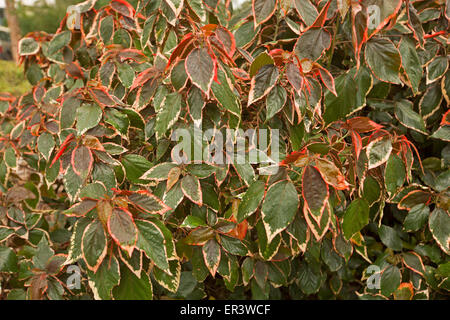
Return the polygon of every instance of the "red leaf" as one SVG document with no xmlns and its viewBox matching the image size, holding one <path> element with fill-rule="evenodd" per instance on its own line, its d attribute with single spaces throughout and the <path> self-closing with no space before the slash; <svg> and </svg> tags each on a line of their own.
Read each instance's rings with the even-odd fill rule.
<svg viewBox="0 0 450 320">
<path fill-rule="evenodd" d="M 440 124 L 442 126 L 446 125 L 450 125 L 450 110 L 448 110 L 443 116 L 442 120 Z"/>
<path fill-rule="evenodd" d="M 319 223 L 324 209 L 328 200 L 329 195 L 329 191 L 327 183 L 324 180 L 319 170 L 315 167 L 309 165 L 305 167 L 302 178 L 302 194 L 305 201 L 305 206 L 312 215 L 312 216 L 317 223 Z"/>
<path fill-rule="evenodd" d="M 69 144 L 74 138 L 74 134 L 72 133 L 70 133 L 66 138 L 62 144 L 59 151 L 55 157 L 50 165 L 50 169 L 54 164 L 62 155 L 67 148 Z"/>
<path fill-rule="evenodd" d="M 123 208 L 114 208 L 109 218 L 107 223 L 108 231 L 115 242 L 124 250 L 131 256 L 136 244 L 138 236 L 138 231 L 131 213 Z"/>
<path fill-rule="evenodd" d="M 336 96 L 337 96 L 337 92 L 336 92 L 334 79 L 330 72 L 324 68 L 320 66 L 319 70 L 319 74 L 324 85 Z"/>
<path fill-rule="evenodd" d="M 141 51 L 136 49 L 124 49 L 119 52 L 118 57 L 119 58 L 121 62 L 123 62 L 127 60 L 132 60 L 132 61 L 140 63 L 146 60 L 147 58 L 145 54 Z"/>
<path fill-rule="evenodd" d="M 315 21 L 308 29 L 313 28 L 321 28 L 325 24 L 328 12 L 328 10 L 333 0 L 329 0 L 328 2 L 322 9 Z"/>
<path fill-rule="evenodd" d="M 215 30 L 215 34 L 217 38 L 223 45 L 227 52 L 228 56 L 232 57 L 234 54 L 236 50 L 236 46 L 235 39 L 232 33 L 227 29 L 223 27 L 219 27 Z"/>
<path fill-rule="evenodd" d="M 185 35 L 178 45 L 173 51 L 170 57 L 166 67 L 165 70 L 167 70 L 176 59 L 176 58 L 180 57 L 186 47 L 194 40 L 193 35 L 192 33 L 189 33 Z"/>
<path fill-rule="evenodd" d="M 365 133 L 381 129 L 383 126 L 378 124 L 371 120 L 367 117 L 355 117 L 347 120 L 346 123 L 349 129 L 353 130 L 359 133 Z"/>
<path fill-rule="evenodd" d="M 296 92 L 300 92 L 303 88 L 305 84 L 304 79 L 305 78 L 301 75 L 300 68 L 294 63 L 291 62 L 286 65 L 286 75 L 287 79 Z"/>
<path fill-rule="evenodd" d="M 360 136 L 357 132 L 352 130 L 351 132 L 352 142 L 355 151 L 356 159 L 358 159 L 361 151 L 363 147 L 362 144 L 362 140 Z"/>
<path fill-rule="evenodd" d="M 305 155 L 307 150 L 306 151 L 306 148 L 301 151 L 294 151 L 292 152 L 288 155 L 286 157 L 283 161 L 280 162 L 280 165 L 286 165 L 296 161 L 297 159 L 303 155 Z"/>
<path fill-rule="evenodd" d="M 83 71 L 78 62 L 74 61 L 76 62 L 72 62 L 66 65 L 65 70 L 67 74 L 73 78 L 78 79 L 82 79 L 84 78 L 84 74 Z"/>
<path fill-rule="evenodd" d="M 88 147 L 84 146 L 78 146 L 73 150 L 71 161 L 73 169 L 75 173 L 83 178 L 86 178 L 92 170 L 93 162 L 93 156 L 91 151 Z"/>
<path fill-rule="evenodd" d="M 133 6 L 126 1 L 124 0 L 112 0 L 110 4 L 111 8 L 118 13 L 127 17 L 132 18 L 134 17 L 135 10 L 134 10 Z"/>
<path fill-rule="evenodd" d="M 108 106 L 116 106 L 117 104 L 107 91 L 107 88 L 101 86 L 99 87 L 93 88 L 89 88 L 88 90 L 91 96 L 99 105 L 103 107 Z"/>
<path fill-rule="evenodd" d="M 150 192 L 146 190 L 140 190 L 135 192 L 127 192 L 128 199 L 135 207 L 141 211 L 151 214 L 163 214 L 172 209 L 167 206 L 164 202 Z M 121 193 L 125 195 L 122 191 Z"/>
<path fill-rule="evenodd" d="M 136 78 L 135 78 L 131 87 L 130 86 L 130 91 L 131 91 L 136 88 L 144 85 L 149 80 L 159 76 L 160 72 L 155 68 L 149 68 L 138 74 Z"/>
</svg>

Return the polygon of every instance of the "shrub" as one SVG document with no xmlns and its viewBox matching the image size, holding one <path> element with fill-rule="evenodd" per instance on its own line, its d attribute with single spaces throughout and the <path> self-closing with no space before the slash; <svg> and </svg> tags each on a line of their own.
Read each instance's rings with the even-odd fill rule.
<svg viewBox="0 0 450 320">
<path fill-rule="evenodd" d="M 17 98 L 7 94 L 0 96 L 0 273 L 2 298 L 14 299 L 112 299 L 188 298 L 243 299 L 437 299 L 448 297 L 450 238 L 449 193 L 450 155 L 448 43 L 449 1 L 386 1 L 254 0 L 251 9 L 234 10 L 227 0 L 139 1 L 135 8 L 124 0 L 113 0 L 103 8 L 91 0 L 77 5 L 77 10 L 65 18 L 56 34 L 30 33 L 19 43 L 21 59 L 33 90 Z M 229 153 L 218 147 L 228 128 L 228 146 L 242 146 Z M 198 139 L 199 130 L 224 133 Z M 247 129 L 269 133 L 269 143 Z M 212 156 L 198 162 L 198 150 Z M 229 129 L 246 129 L 247 137 Z M 246 156 L 257 155 L 251 163 Z"/>
</svg>

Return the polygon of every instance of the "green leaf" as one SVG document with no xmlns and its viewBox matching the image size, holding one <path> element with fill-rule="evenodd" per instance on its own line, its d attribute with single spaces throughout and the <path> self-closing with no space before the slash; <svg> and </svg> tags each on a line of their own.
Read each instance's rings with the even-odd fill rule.
<svg viewBox="0 0 450 320">
<path fill-rule="evenodd" d="M 283 180 L 272 185 L 268 190 L 262 206 L 262 218 L 267 234 L 268 242 L 271 242 L 274 237 L 286 228 L 293 220 L 297 212 L 299 201 L 297 191 L 293 183 L 287 180 Z"/>
<path fill-rule="evenodd" d="M 367 201 L 363 199 L 359 198 L 356 199 L 349 205 L 344 214 L 342 226 L 345 238 L 349 240 L 353 235 L 361 230 L 365 226 L 369 223 L 369 207 Z"/>
<path fill-rule="evenodd" d="M 180 226 L 180 227 L 184 227 L 193 229 L 198 227 L 201 226 L 206 227 L 207 225 L 205 221 L 201 218 L 196 216 L 190 215 L 188 215 L 184 220 Z"/>
<path fill-rule="evenodd" d="M 203 245 L 202 250 L 205 263 L 211 274 L 214 278 L 215 275 L 220 262 L 221 254 L 221 250 L 219 245 L 215 239 L 210 239 Z"/>
<path fill-rule="evenodd" d="M 418 204 L 410 209 L 403 223 L 404 229 L 409 232 L 413 231 L 413 232 L 417 231 L 423 227 L 426 223 L 430 214 L 430 210 L 428 206 L 425 204 Z"/>
<path fill-rule="evenodd" d="M 255 173 L 253 168 L 251 164 L 247 162 L 243 163 L 239 163 L 240 162 L 239 160 L 241 159 L 238 159 L 238 163 L 235 163 L 233 164 L 239 176 L 243 181 L 246 185 L 250 185 L 255 179 Z M 242 161 L 243 162 L 246 160 Z"/>
<path fill-rule="evenodd" d="M 403 186 L 406 176 L 406 168 L 404 164 L 402 159 L 398 156 L 392 153 L 387 162 L 385 172 L 384 174 L 385 180 L 386 189 L 391 196 L 397 193 L 398 189 Z"/>
<path fill-rule="evenodd" d="M 406 266 L 413 271 L 420 275 L 424 276 L 425 272 L 425 268 L 422 260 L 420 256 L 415 252 L 412 251 L 410 252 L 403 253 L 403 261 Z"/>
<path fill-rule="evenodd" d="M 61 129 L 68 128 L 72 127 L 75 122 L 77 114 L 77 110 L 80 106 L 82 102 L 82 100 L 76 97 L 68 97 L 68 98 L 64 100 L 60 113 L 60 127 Z"/>
<path fill-rule="evenodd" d="M 429 229 L 432 233 L 433 237 L 440 247 L 446 254 L 450 254 L 450 217 L 448 213 L 444 210 L 440 208 L 435 208 L 431 214 L 429 218 Z"/>
<path fill-rule="evenodd" d="M 439 79 L 445 74 L 448 69 L 449 65 L 448 58 L 447 56 L 439 56 L 434 59 L 428 64 L 426 68 L 427 70 L 427 84 L 429 84 Z"/>
<path fill-rule="evenodd" d="M 139 155 L 133 154 L 126 154 L 122 159 L 122 163 L 125 169 L 127 178 L 130 182 L 137 183 L 145 183 L 145 181 L 139 178 L 147 171 L 148 171 L 151 166 L 151 164 L 148 160 L 143 157 Z"/>
<path fill-rule="evenodd" d="M 102 109 L 98 105 L 94 104 L 84 104 L 77 109 L 76 116 L 77 123 L 76 126 L 78 136 L 80 136 L 90 129 L 96 126 L 100 121 L 102 117 Z"/>
<path fill-rule="evenodd" d="M 183 199 L 184 195 L 181 188 L 181 182 L 179 181 L 164 195 L 163 200 L 165 204 L 174 210 L 176 209 Z"/>
<path fill-rule="evenodd" d="M 107 194 L 112 195 L 112 193 L 111 188 L 115 188 L 117 187 L 117 183 L 115 174 L 113 169 L 112 167 L 104 163 L 98 162 L 93 166 L 92 177 L 93 181 L 97 181 L 103 183 L 106 188 L 106 190 Z"/>
<path fill-rule="evenodd" d="M 196 48 L 190 52 L 186 59 L 185 64 L 186 71 L 192 83 L 202 90 L 206 95 L 208 95 L 214 76 L 214 63 L 206 47 L 201 48 Z"/>
<path fill-rule="evenodd" d="M 111 108 L 108 108 L 106 112 L 106 117 L 105 122 L 110 124 L 115 128 L 117 129 L 119 133 L 125 137 L 127 137 L 128 133 L 128 130 L 130 126 L 130 122 L 128 116 L 115 109 Z"/>
<path fill-rule="evenodd" d="M 95 273 L 99 267 L 106 255 L 107 251 L 107 236 L 102 224 L 99 220 L 96 219 L 89 224 L 84 231 L 82 238 L 82 254 L 88 268 Z"/>
<path fill-rule="evenodd" d="M 303 293 L 307 295 L 313 294 L 319 291 L 322 281 L 322 274 L 318 271 L 315 270 L 306 263 L 303 263 L 300 268 L 298 276 L 298 284 Z"/>
<path fill-rule="evenodd" d="M 46 160 L 48 160 L 55 146 L 55 142 L 53 137 L 52 134 L 48 133 L 49 132 L 44 132 L 38 137 L 37 146 L 38 144 L 38 149 L 39 151 Z"/>
<path fill-rule="evenodd" d="M 178 91 L 182 89 L 186 84 L 188 77 L 185 67 L 185 61 L 183 60 L 179 60 L 174 66 L 171 71 L 170 76 L 171 82 L 174 88 Z"/>
<path fill-rule="evenodd" d="M 435 131 L 430 137 L 437 139 L 439 139 L 445 141 L 450 142 L 450 126 L 448 125 L 444 125 Z"/>
<path fill-rule="evenodd" d="M 39 51 L 40 47 L 39 43 L 34 40 L 33 38 L 29 37 L 25 37 L 20 40 L 18 44 L 18 49 L 19 55 L 24 56 L 33 55 L 35 54 Z"/>
<path fill-rule="evenodd" d="M 306 24 L 307 26 L 311 26 L 315 21 L 318 17 L 319 13 L 317 9 L 310 1 L 311 0 L 296 0 L 294 1 L 295 7 L 296 9 L 301 18 Z"/>
<path fill-rule="evenodd" d="M 281 111 L 285 104 L 287 100 L 287 93 L 283 86 L 276 85 L 269 93 L 266 100 L 266 110 L 267 112 L 266 117 L 266 121 L 270 119 L 276 114 L 280 111 Z"/>
<path fill-rule="evenodd" d="M 113 295 L 115 299 L 120 300 L 153 300 L 153 291 L 152 284 L 149 278 L 146 273 L 142 273 L 140 279 L 132 272 L 126 267 L 122 267 L 120 271 L 120 284 L 113 289 Z"/>
<path fill-rule="evenodd" d="M 207 178 L 208 177 L 212 174 L 218 171 L 218 167 L 204 163 L 189 163 L 191 164 L 187 164 L 185 168 L 187 172 L 188 172 L 192 175 L 201 179 Z"/>
<path fill-rule="evenodd" d="M 246 192 L 243 197 L 239 205 L 238 212 L 236 218 L 237 222 L 240 223 L 254 213 L 260 204 L 264 196 L 265 186 L 265 182 L 260 180 L 256 180 L 251 184 Z"/>
<path fill-rule="evenodd" d="M 219 69 L 218 72 L 218 79 L 220 83 L 214 82 L 212 84 L 212 91 L 214 96 L 222 107 L 240 118 L 241 112 L 241 106 L 240 101 L 237 96 L 230 87 L 229 82 L 226 76 L 225 72 Z"/>
<path fill-rule="evenodd" d="M 178 289 L 180 284 L 181 272 L 181 266 L 179 260 L 173 260 L 169 261 L 170 268 L 166 270 L 162 270 L 157 267 L 154 268 L 152 274 L 155 280 L 163 287 L 173 293 L 176 293 Z"/>
<path fill-rule="evenodd" d="M 191 175 L 187 175 L 181 179 L 181 188 L 182 190 L 184 195 L 197 205 L 202 206 L 203 202 L 202 201 L 202 191 L 199 179 L 198 178 Z"/>
<path fill-rule="evenodd" d="M 401 58 L 398 50 L 392 42 L 385 38 L 373 38 L 366 42 L 365 57 L 366 62 L 374 74 L 379 80 L 396 84 L 400 84 L 401 82 L 399 77 L 399 73 L 401 65 Z"/>
<path fill-rule="evenodd" d="M 255 270 L 254 269 L 254 261 L 252 258 L 248 257 L 247 257 L 242 264 L 241 269 L 242 273 L 242 277 L 244 285 L 247 286 L 249 282 L 254 275 Z"/>
<path fill-rule="evenodd" d="M 341 119 L 352 112 L 357 106 L 357 94 L 359 89 L 353 76 L 349 73 L 338 76 L 335 80 L 335 85 L 337 96 L 336 96 L 329 91 L 326 91 L 324 97 L 325 111 L 324 116 L 324 120 L 328 123 Z"/>
<path fill-rule="evenodd" d="M 399 100 L 395 105 L 395 115 L 401 124 L 408 128 L 427 135 L 428 134 L 425 125 L 425 123 L 421 116 L 412 109 L 413 103 L 407 100 Z"/>
<path fill-rule="evenodd" d="M 382 271 L 380 281 L 381 294 L 387 297 L 388 297 L 400 286 L 401 280 L 401 274 L 399 269 L 395 266 L 389 265 L 386 269 Z"/>
<path fill-rule="evenodd" d="M 69 44 L 71 40 L 72 32 L 68 30 L 67 30 L 60 33 L 59 33 L 53 37 L 48 46 L 48 51 L 49 55 L 53 55 L 57 53 L 61 49 Z"/>
<path fill-rule="evenodd" d="M 401 55 L 403 69 L 404 69 L 408 80 L 414 94 L 417 94 L 419 91 L 419 85 L 423 74 L 423 70 L 421 62 L 419 57 L 417 53 L 415 41 L 408 37 L 402 37 L 399 47 L 399 51 Z"/>
<path fill-rule="evenodd" d="M 236 47 L 239 48 L 243 48 L 247 46 L 253 41 L 260 30 L 260 29 L 259 25 L 255 30 L 254 26 L 254 22 L 252 21 L 247 21 L 249 22 L 244 22 L 235 32 L 234 34 L 236 42 Z"/>
<path fill-rule="evenodd" d="M 141 179 L 149 180 L 153 180 L 160 181 L 167 180 L 170 170 L 177 166 L 177 164 L 176 163 L 168 162 L 164 162 L 156 165 L 151 168 L 146 172 L 142 175 Z"/>
<path fill-rule="evenodd" d="M 17 165 L 17 159 L 16 154 L 13 148 L 11 147 L 9 147 L 5 150 L 4 155 L 4 160 L 6 164 L 9 168 L 15 168 Z"/>
<path fill-rule="evenodd" d="M 178 93 L 174 92 L 164 97 L 162 104 L 162 108 L 158 112 L 156 120 L 155 129 L 156 135 L 159 140 L 176 122 L 181 111 L 182 105 L 182 96 Z"/>
<path fill-rule="evenodd" d="M 248 106 L 266 96 L 275 85 L 278 79 L 279 73 L 278 68 L 274 65 L 263 65 L 259 70 L 256 75 L 252 78 L 251 82 L 251 86 L 248 101 Z"/>
<path fill-rule="evenodd" d="M 403 246 L 402 241 L 399 235 L 398 231 L 391 227 L 385 225 L 381 225 L 379 229 L 378 233 L 383 244 L 387 246 L 387 247 L 397 251 L 401 251 Z"/>
<path fill-rule="evenodd" d="M 119 63 L 115 66 L 117 66 L 118 75 L 119 79 L 123 85 L 124 87 L 129 88 L 131 87 L 134 81 L 135 77 L 135 72 L 134 70 L 129 64 L 125 63 Z"/>
<path fill-rule="evenodd" d="M 69 167 L 66 172 L 63 179 L 64 186 L 70 200 L 73 202 L 77 196 L 83 184 L 83 181 L 81 177 L 75 173 L 71 165 Z"/>
<path fill-rule="evenodd" d="M 110 43 L 111 40 L 114 32 L 114 17 L 111 15 L 107 15 L 105 18 L 101 19 L 99 29 L 99 34 L 103 42 L 106 44 Z"/>
<path fill-rule="evenodd" d="M 242 241 L 236 238 L 231 237 L 223 235 L 221 235 L 220 238 L 220 242 L 224 249 L 225 250 L 229 253 L 235 255 L 241 256 L 245 256 L 248 254 L 248 250 L 246 246 L 244 245 Z"/>
<path fill-rule="evenodd" d="M 167 270 L 169 267 L 169 263 L 167 255 L 167 251 L 165 243 L 165 238 L 163 233 L 159 227 L 155 224 L 153 222 L 141 220 L 136 220 L 135 223 L 138 230 L 138 238 L 136 246 L 146 254 L 146 256 L 154 262 L 156 266 L 163 270 Z"/>
<path fill-rule="evenodd" d="M 195 14 L 202 22 L 206 20 L 206 10 L 202 0 L 186 0 L 189 6 L 194 12 Z"/>
<path fill-rule="evenodd" d="M 80 202 L 74 205 L 68 209 L 62 212 L 65 214 L 72 216 L 80 217 L 84 216 L 92 210 L 97 206 L 97 201 L 90 199 L 85 199 Z"/>
<path fill-rule="evenodd" d="M 119 263 L 116 257 L 112 255 L 111 259 L 104 259 L 102 263 L 95 274 L 92 271 L 88 270 L 89 280 L 89 285 L 93 292 L 95 299 L 100 300 L 111 300 L 112 296 L 112 290 L 115 286 L 119 284 L 121 278 L 120 275 Z"/>
<path fill-rule="evenodd" d="M 441 87 L 441 83 L 437 82 L 429 86 L 420 100 L 419 105 L 420 114 L 424 120 L 428 120 L 431 117 L 436 114 L 436 112 L 440 109 L 443 98 L 443 90 Z"/>
<path fill-rule="evenodd" d="M 332 240 L 324 239 L 321 250 L 321 257 L 330 270 L 330 271 L 335 272 L 339 270 L 344 264 L 344 259 L 335 251 L 334 250 L 331 241 Z"/>
<path fill-rule="evenodd" d="M 368 164 L 369 165 L 368 169 L 372 169 L 377 167 L 384 163 L 388 160 L 390 155 L 392 151 L 392 144 L 390 138 L 382 138 L 373 141 L 368 144 L 366 152 L 369 161 Z"/>
<path fill-rule="evenodd" d="M 308 59 L 312 61 L 318 60 L 323 54 L 331 45 L 332 37 L 329 32 L 322 28 L 311 28 L 306 31 L 299 37 L 295 46 L 294 50 L 300 60 L 304 59 Z"/>
<path fill-rule="evenodd" d="M 249 74 L 251 78 L 255 76 L 261 68 L 262 67 L 266 65 L 271 65 L 275 64 L 273 59 L 267 52 L 263 51 L 253 60 L 250 66 Z"/>
<path fill-rule="evenodd" d="M 255 27 L 265 22 L 270 19 L 270 18 L 274 13 L 276 9 L 277 0 L 252 0 L 252 4 L 253 14 L 255 21 Z"/>
<path fill-rule="evenodd" d="M 195 86 L 192 86 L 189 91 L 187 99 L 188 109 L 189 107 L 189 114 L 192 119 L 195 123 L 201 122 L 202 118 L 202 111 L 206 104 L 205 100 L 203 98 L 201 90 Z"/>
<path fill-rule="evenodd" d="M 84 232 L 87 227 L 92 221 L 90 218 L 83 217 L 83 218 L 78 219 L 74 226 L 71 237 L 70 241 L 70 245 L 68 251 L 68 257 L 66 263 L 73 263 L 77 261 L 82 257 L 82 239 Z"/>
<path fill-rule="evenodd" d="M 11 248 L 5 247 L 0 247 L 0 272 L 5 272 L 9 273 L 18 272 L 18 268 L 17 265 L 18 261 L 17 257 L 15 253 Z"/>
<path fill-rule="evenodd" d="M 381 195 L 381 187 L 377 180 L 370 175 L 369 175 L 364 179 L 363 190 L 363 198 L 368 202 L 369 206 L 372 206 L 375 202 L 379 200 Z"/>
<path fill-rule="evenodd" d="M 12 228 L 5 226 L 0 226 L 0 242 L 4 241 L 9 238 L 9 237 L 15 233 L 13 228 Z"/>
</svg>

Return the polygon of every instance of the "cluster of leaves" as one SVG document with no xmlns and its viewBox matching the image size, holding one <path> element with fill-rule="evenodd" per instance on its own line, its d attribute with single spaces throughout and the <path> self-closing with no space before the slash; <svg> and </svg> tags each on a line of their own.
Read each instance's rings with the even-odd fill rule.
<svg viewBox="0 0 450 320">
<path fill-rule="evenodd" d="M 0 298 L 17 299 L 149 299 L 153 298 L 300 299 L 438 299 L 447 297 L 450 286 L 450 179 L 449 58 L 448 53 L 449 1 L 439 0 L 253 0 L 251 7 L 234 10 L 228 0 L 140 0 L 135 7 L 124 0 L 113 0 L 103 7 L 90 0 L 76 6 L 82 18 L 66 17 L 55 35 L 34 31 L 20 41 L 20 55 L 33 91 L 16 98 L 7 94 L 0 95 Z M 283 159 L 276 174 L 262 175 L 251 162 L 223 164 L 205 162 L 173 163 L 171 155 L 176 149 L 170 135 L 176 128 L 194 132 L 200 125 L 204 129 L 279 129 L 279 151 Z M 80 287 L 72 286 L 69 269 L 75 264 L 80 268 Z M 211 148 L 212 140 L 201 141 L 202 148 Z"/>
</svg>

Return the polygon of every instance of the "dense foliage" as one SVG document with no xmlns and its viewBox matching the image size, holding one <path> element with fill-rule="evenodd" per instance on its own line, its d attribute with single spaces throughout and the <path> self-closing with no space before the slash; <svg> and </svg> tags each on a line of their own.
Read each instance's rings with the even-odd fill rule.
<svg viewBox="0 0 450 320">
<path fill-rule="evenodd" d="M 113 0 L 103 7 L 91 0 L 77 5 L 81 20 L 68 15 L 55 35 L 33 31 L 20 41 L 20 55 L 33 91 L 18 98 L 3 93 L 0 102 L 0 298 L 17 299 L 149 299 L 153 298 L 220 299 L 447 299 L 450 288 L 450 183 L 450 122 L 448 109 L 450 86 L 448 46 L 449 0 L 254 0 L 250 9 L 234 10 L 228 0 L 140 0 L 135 7 L 123 0 Z M 278 171 L 267 175 L 262 164 L 195 162 L 185 153 L 186 163 L 178 164 L 172 161 L 178 142 L 170 138 L 176 128 L 195 133 L 201 123 L 202 129 L 279 129 L 280 143 L 267 145 L 259 154 L 281 153 Z M 205 138 L 199 146 L 208 149 L 214 142 Z M 74 276 L 82 277 L 78 288 Z"/>
</svg>

